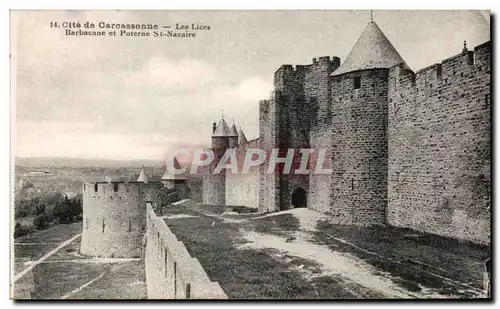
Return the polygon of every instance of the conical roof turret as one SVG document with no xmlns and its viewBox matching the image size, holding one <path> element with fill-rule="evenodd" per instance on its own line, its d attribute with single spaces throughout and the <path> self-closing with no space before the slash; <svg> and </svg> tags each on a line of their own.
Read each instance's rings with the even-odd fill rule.
<svg viewBox="0 0 500 309">
<path fill-rule="evenodd" d="M 349 72 L 368 69 L 383 68 L 389 68 L 399 64 L 403 64 L 407 66 L 405 62 L 388 39 L 375 22 L 372 19 L 367 25 L 349 54 L 339 68 L 332 73 L 331 76 L 339 75 Z"/>
<path fill-rule="evenodd" d="M 233 137 L 238 137 L 238 131 L 234 123 L 234 121 L 230 129 L 230 136 Z"/>
<path fill-rule="evenodd" d="M 149 181 L 149 177 L 145 174 L 144 168 L 142 168 L 139 176 L 137 179 L 137 182 L 142 182 L 147 183 Z"/>
<path fill-rule="evenodd" d="M 231 129 L 228 125 L 226 121 L 222 118 L 217 125 L 215 130 L 212 135 L 212 137 L 227 137 L 232 136 L 231 133 Z"/>
</svg>

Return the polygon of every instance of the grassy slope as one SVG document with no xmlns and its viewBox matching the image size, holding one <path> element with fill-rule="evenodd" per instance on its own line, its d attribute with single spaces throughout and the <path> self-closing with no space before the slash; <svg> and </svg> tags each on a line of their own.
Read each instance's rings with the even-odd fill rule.
<svg viewBox="0 0 500 309">
<path fill-rule="evenodd" d="M 419 233 L 406 229 L 391 227 L 369 227 L 339 226 L 320 221 L 316 238 L 319 243 L 328 244 L 332 250 L 349 252 L 359 257 L 374 266 L 381 271 L 389 273 L 396 278 L 402 286 L 411 290 L 420 291 L 422 286 L 433 289 L 443 295 L 460 295 L 464 297 L 472 297 L 463 285 L 451 283 L 429 274 L 429 272 L 455 280 L 482 289 L 483 262 L 489 255 L 489 248 L 471 243 L 434 235 Z M 363 251 L 344 243 L 335 240 L 331 236 L 345 240 L 359 247 L 387 258 L 385 259 Z"/>
<path fill-rule="evenodd" d="M 345 285 L 342 278 L 322 277 L 316 277 L 311 280 L 304 280 L 303 274 L 296 267 L 302 264 L 311 271 L 317 273 L 321 272 L 318 266 L 315 262 L 291 256 L 284 256 L 278 259 L 279 252 L 272 249 L 261 250 L 241 249 L 237 247 L 244 243 L 239 227 L 256 231 L 274 233 L 282 236 L 298 228 L 298 222 L 291 215 L 247 221 L 243 223 L 225 223 L 220 219 L 203 216 L 195 218 L 189 218 L 165 220 L 171 229 L 186 246 L 191 255 L 198 259 L 212 281 L 217 281 L 230 298 L 243 299 L 322 299 L 355 298 L 356 296 L 342 287 Z M 190 212 L 180 207 L 170 209 L 174 213 Z M 373 294 L 373 298 L 382 296 Z M 165 212 L 170 212 L 168 208 Z"/>
<path fill-rule="evenodd" d="M 15 285 L 17 290 L 31 290 L 31 299 L 57 299 L 106 272 L 104 276 L 70 298 L 75 299 L 140 299 L 146 297 L 144 267 L 142 263 L 134 261 L 118 264 L 78 263 L 72 262 L 60 262 L 71 260 L 88 259 L 90 258 L 77 255 L 81 238 L 77 238 L 73 243 L 61 249 L 55 254 L 47 259 L 46 263 L 39 264 L 31 272 L 20 279 Z M 15 245 L 16 272 L 28 267 L 23 262 L 36 260 L 56 247 L 62 242 L 81 232 L 82 227 L 81 223 L 58 225 L 50 229 L 24 236 L 16 239 L 16 243 L 50 243 L 52 244 Z"/>
<path fill-rule="evenodd" d="M 173 213 L 177 214 L 184 213 L 200 216 L 196 218 L 165 220 L 174 232 L 186 245 L 192 256 L 197 257 L 213 281 L 218 281 L 230 298 L 349 298 L 354 296 L 342 289 L 342 285 L 349 284 L 340 278 L 326 277 L 316 277 L 308 281 L 303 280 L 300 273 L 294 270 L 293 263 L 306 264 L 311 270 L 316 267 L 313 262 L 292 257 L 288 261 L 276 259 L 277 254 L 271 250 L 246 250 L 238 249 L 239 245 L 245 242 L 240 231 L 245 230 L 293 239 L 293 232 L 299 229 L 299 222 L 292 214 L 286 214 L 233 223 L 225 223 L 220 219 L 203 216 L 198 212 L 203 208 L 198 205 L 194 207 L 170 207 L 164 210 L 164 214 Z M 482 263 L 489 255 L 489 248 L 440 236 L 418 233 L 410 230 L 391 227 L 379 227 L 365 228 L 332 225 L 326 222 L 319 222 L 317 231 L 314 236 L 317 243 L 329 246 L 332 250 L 347 252 L 360 258 L 375 267 L 379 273 L 388 273 L 396 282 L 406 289 L 417 292 L 425 288 L 439 294 L 457 297 L 476 297 L 467 286 L 445 280 L 436 276 L 443 276 L 478 289 L 482 289 Z M 376 254 L 371 254 L 335 239 L 339 238 Z M 374 299 L 382 295 L 371 294 Z M 360 291 L 366 296 L 369 291 Z"/>
</svg>

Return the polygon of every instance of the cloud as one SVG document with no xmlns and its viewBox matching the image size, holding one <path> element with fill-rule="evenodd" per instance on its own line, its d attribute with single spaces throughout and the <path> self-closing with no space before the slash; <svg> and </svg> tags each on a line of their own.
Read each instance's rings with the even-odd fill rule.
<svg viewBox="0 0 500 309">
<path fill-rule="evenodd" d="M 176 60 L 156 56 L 149 59 L 144 65 L 140 71 L 135 72 L 124 79 L 124 83 L 134 86 L 139 86 L 166 87 L 169 89 L 174 89 L 178 88 L 185 89 L 195 89 L 202 86 L 206 83 L 213 81 L 215 77 L 215 68 L 211 65 L 205 62 L 193 59 L 186 59 Z"/>
<path fill-rule="evenodd" d="M 186 96 L 181 96 L 174 100 L 167 99 L 160 94 L 141 90 L 131 91 L 120 95 L 121 99 L 103 104 L 94 113 L 94 119 L 87 121 L 33 121 L 25 120 L 18 121 L 16 126 L 17 144 L 14 148 L 17 156 L 59 156 L 93 158 L 132 159 L 161 159 L 168 152 L 175 148 L 189 148 L 210 147 L 211 123 L 220 119 L 220 110 L 224 109 L 225 118 L 230 121 L 234 117 L 237 125 L 243 127 L 248 138 L 258 137 L 258 99 L 265 99 L 271 88 L 271 83 L 258 77 L 248 77 L 234 86 L 226 85 L 198 91 Z M 101 93 L 98 97 L 107 97 Z M 52 104 L 52 113 L 56 106 Z"/>
<path fill-rule="evenodd" d="M 13 11 L 12 46 L 16 61 L 13 66 L 17 73 L 16 109 L 18 126 L 18 152 L 24 156 L 66 156 L 140 158 L 160 155 L 165 149 L 183 144 L 209 146 L 213 121 L 219 121 L 223 108 L 225 117 L 231 124 L 233 116 L 237 125 L 242 126 L 248 139 L 258 137 L 258 100 L 269 98 L 273 80 L 273 72 L 283 63 L 301 64 L 310 63 L 312 57 L 327 55 L 345 56 L 366 24 L 366 12 L 319 11 L 297 12 L 275 11 L 244 12 L 224 11 L 212 12 L 174 11 Z M 465 39 L 471 48 L 489 38 L 489 25 L 479 13 L 437 11 L 381 11 L 376 13 L 377 23 L 391 40 L 408 64 L 415 68 L 420 68 L 460 52 Z M 64 21 L 124 23 L 160 23 L 180 21 L 190 22 L 195 19 L 210 24 L 213 30 L 201 33 L 195 40 L 164 40 L 152 39 L 66 36 L 63 29 L 50 28 L 50 21 Z M 398 23 L 405 27 L 393 27 Z"/>
<path fill-rule="evenodd" d="M 17 138 L 14 146 L 15 156 L 22 157 L 66 157 L 112 159 L 146 159 L 161 160 L 169 150 L 168 145 L 175 145 L 175 140 L 171 137 L 161 135 L 123 134 L 103 133 L 90 122 L 71 123 L 59 122 L 17 122 L 16 131 Z"/>
</svg>

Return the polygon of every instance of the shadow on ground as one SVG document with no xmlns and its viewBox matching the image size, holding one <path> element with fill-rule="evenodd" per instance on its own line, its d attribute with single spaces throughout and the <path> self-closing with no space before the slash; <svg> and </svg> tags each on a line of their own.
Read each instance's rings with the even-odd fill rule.
<svg viewBox="0 0 500 309">
<path fill-rule="evenodd" d="M 483 263 L 489 256 L 489 247 L 449 238 L 417 232 L 409 229 L 390 227 L 367 227 L 341 226 L 322 221 L 317 224 L 315 235 L 316 241 L 321 244 L 327 244 L 331 250 L 347 252 L 356 256 L 375 267 L 379 272 L 385 272 L 394 277 L 394 281 L 406 289 L 416 292 L 421 292 L 424 288 L 441 295 L 462 298 L 478 297 L 478 290 L 482 290 Z M 442 277 L 452 279 L 447 280 Z"/>
</svg>

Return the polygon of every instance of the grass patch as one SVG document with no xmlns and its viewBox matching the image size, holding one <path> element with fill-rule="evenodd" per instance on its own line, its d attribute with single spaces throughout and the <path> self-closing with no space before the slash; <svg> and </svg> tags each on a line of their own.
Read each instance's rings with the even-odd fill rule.
<svg viewBox="0 0 500 309">
<path fill-rule="evenodd" d="M 33 261 L 38 259 L 47 253 L 54 249 L 59 245 L 60 244 L 56 243 L 52 244 L 44 244 L 22 245 L 14 245 L 14 255 L 15 259 L 20 259 Z"/>
<path fill-rule="evenodd" d="M 282 215 L 278 215 L 265 217 L 252 220 L 249 220 L 244 223 L 244 228 L 253 230 L 259 233 L 263 233 L 276 235 L 282 237 L 292 237 L 293 232 L 300 230 L 300 221 L 291 214 L 284 214 Z"/>
<path fill-rule="evenodd" d="M 72 224 L 60 224 L 48 230 L 44 230 L 15 239 L 14 248 L 14 272 L 17 273 L 27 267 L 23 262 L 30 261 L 35 261 L 57 247 L 62 242 L 67 240 L 77 234 L 81 232 L 82 227 L 82 223 L 74 223 Z M 69 245 L 70 247 L 79 246 L 80 242 L 78 237 L 73 243 Z M 61 251 L 60 251 L 56 255 L 61 254 Z M 76 257 L 72 257 L 73 260 Z M 62 250 L 68 247 L 61 249 Z"/>
<path fill-rule="evenodd" d="M 311 281 L 314 286 L 319 298 L 324 299 L 387 299 L 387 296 L 364 287 L 345 278 L 339 275 L 331 275 L 327 276 L 319 276 L 312 279 Z M 331 286 L 336 286 L 339 288 L 331 290 Z"/>
<path fill-rule="evenodd" d="M 317 241 L 324 244 L 332 244 L 332 249 L 351 253 L 359 257 L 383 272 L 387 272 L 392 276 L 396 277 L 395 281 L 408 290 L 417 292 L 422 290 L 420 285 L 434 290 L 443 295 L 453 295 L 461 297 L 473 297 L 464 286 L 451 283 L 430 274 L 429 272 L 471 285 L 482 290 L 483 261 L 489 256 L 489 248 L 484 246 L 435 235 L 420 233 L 407 229 L 391 227 L 368 227 L 340 226 L 324 222 L 320 222 L 315 236 Z M 362 251 L 349 245 L 334 240 L 331 236 L 340 238 L 369 251 L 390 259 L 388 260 Z"/>
<path fill-rule="evenodd" d="M 82 232 L 82 222 L 76 222 L 78 223 L 64 224 L 60 224 L 53 227 L 47 230 L 43 230 L 38 232 L 20 237 L 15 239 L 15 243 L 42 243 L 44 242 L 59 243 L 69 239 L 77 234 Z"/>
<path fill-rule="evenodd" d="M 32 299 L 58 299 L 67 293 L 77 288 L 98 276 L 110 266 L 103 264 L 55 263 L 42 263 L 35 267 L 33 271 L 35 290 L 32 294 Z"/>
<path fill-rule="evenodd" d="M 144 262 L 136 261 L 116 264 L 109 268 L 109 270 L 104 276 L 81 291 L 73 295 L 70 299 L 145 299 L 147 298 L 147 294 L 145 280 Z"/>
<path fill-rule="evenodd" d="M 205 217 L 189 218 L 166 220 L 169 227 L 184 244 L 192 256 L 198 259 L 212 281 L 218 282 L 230 299 L 307 299 L 330 298 L 349 298 L 351 294 L 341 287 L 343 281 L 329 282 L 311 282 L 305 279 L 302 271 L 297 269 L 300 265 L 317 273 L 322 272 L 315 262 L 281 254 L 279 251 L 272 249 L 258 250 L 238 248 L 245 241 L 240 231 L 241 223 L 225 223 L 222 219 Z M 266 217 L 263 223 L 259 220 L 250 220 L 243 223 L 260 230 L 273 221 L 277 229 L 280 225 L 289 231 L 299 227 L 291 215 L 276 218 Z"/>
<path fill-rule="evenodd" d="M 60 250 L 50 257 L 49 256 L 48 261 L 59 260 L 70 260 L 87 259 L 91 259 L 92 257 L 90 256 L 80 255 L 79 250 L 80 250 L 81 238 L 79 238 L 74 241 Z"/>
</svg>

